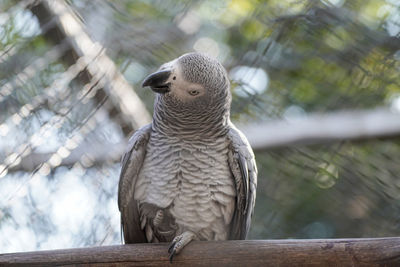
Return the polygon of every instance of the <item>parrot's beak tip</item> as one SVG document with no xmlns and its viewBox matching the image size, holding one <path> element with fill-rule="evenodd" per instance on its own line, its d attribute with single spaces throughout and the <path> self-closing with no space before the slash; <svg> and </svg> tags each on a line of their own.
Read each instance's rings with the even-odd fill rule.
<svg viewBox="0 0 400 267">
<path fill-rule="evenodd" d="M 171 71 L 169 70 L 161 70 L 147 76 L 142 83 L 142 87 L 145 87 L 149 86 L 154 90 L 153 88 L 159 89 L 160 88 L 166 89 L 166 88 L 170 89 L 169 88 L 170 83 L 167 83 L 168 80 L 171 74 Z"/>
<path fill-rule="evenodd" d="M 147 80 L 144 80 L 141 85 L 142 87 L 143 88 L 149 85 Z"/>
</svg>

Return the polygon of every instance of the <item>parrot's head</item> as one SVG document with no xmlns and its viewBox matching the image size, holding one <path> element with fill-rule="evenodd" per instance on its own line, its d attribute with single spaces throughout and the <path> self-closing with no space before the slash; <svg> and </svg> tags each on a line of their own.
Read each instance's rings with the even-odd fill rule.
<svg viewBox="0 0 400 267">
<path fill-rule="evenodd" d="M 156 101 L 156 105 L 162 105 L 166 112 L 179 113 L 184 113 L 188 116 L 192 115 L 195 116 L 201 114 L 204 116 L 218 112 L 220 115 L 229 114 L 231 98 L 230 89 L 230 85 L 226 70 L 218 61 L 203 54 L 199 53 L 188 53 L 161 66 L 158 71 L 146 77 L 142 85 L 143 87 L 148 86 L 157 94 Z"/>
</svg>

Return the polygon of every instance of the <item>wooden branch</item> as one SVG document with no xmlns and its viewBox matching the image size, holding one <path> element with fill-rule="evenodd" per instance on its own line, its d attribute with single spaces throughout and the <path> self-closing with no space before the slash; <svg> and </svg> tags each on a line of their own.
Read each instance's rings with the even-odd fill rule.
<svg viewBox="0 0 400 267">
<path fill-rule="evenodd" d="M 292 120 L 280 120 L 250 125 L 238 125 L 238 127 L 247 137 L 254 150 L 260 150 L 275 147 L 291 146 L 297 144 L 316 144 L 346 140 L 360 140 L 380 138 L 396 137 L 400 136 L 400 113 L 385 108 L 366 111 L 357 111 L 335 112 L 323 114 L 314 114 Z"/>
<path fill-rule="evenodd" d="M 178 255 L 174 258 L 171 266 L 400 266 L 400 238 L 345 239 L 305 240 L 274 240 L 228 241 L 192 242 Z M 0 254 L 0 265 L 15 264 L 20 264 L 31 266 L 69 265 L 71 264 L 103 266 L 115 265 L 144 266 L 162 266 L 169 265 L 167 249 L 168 244 L 138 244 L 83 248 L 21 253 Z"/>
<path fill-rule="evenodd" d="M 100 43 L 93 41 L 76 15 L 64 1 L 58 1 L 44 0 L 36 2 L 28 8 L 37 16 L 41 26 L 45 25 L 50 20 L 56 20 L 55 28 L 43 34 L 45 37 L 56 42 L 66 39 L 70 45 L 71 53 L 62 59 L 70 64 L 75 64 L 78 60 L 86 66 L 83 77 L 87 77 L 88 80 L 94 79 L 99 81 L 100 89 L 95 97 L 100 103 L 106 94 L 110 97 L 112 107 L 109 112 L 111 117 L 116 114 L 120 115 L 122 119 L 121 128 L 126 135 L 151 121 L 151 117 L 144 104 L 110 58 L 105 53 L 105 49 Z"/>
<path fill-rule="evenodd" d="M 369 111 L 361 111 L 329 113 L 318 115 L 314 114 L 304 118 L 291 121 L 282 120 L 254 125 L 238 125 L 238 128 L 244 132 L 248 139 L 254 150 L 259 151 L 272 148 L 281 147 L 287 147 L 299 144 L 319 144 L 323 143 L 347 140 L 356 141 L 379 138 L 400 137 L 400 113 L 393 112 L 389 110 L 380 109 Z M 103 144 L 99 147 L 83 143 L 82 148 L 74 150 L 69 157 L 63 160 L 62 165 L 72 165 L 77 161 L 85 154 L 89 155 L 93 160 L 95 164 L 100 164 L 103 162 L 112 162 L 119 161 L 126 145 L 126 139 L 117 144 Z M 43 154 L 33 154 L 22 159 L 21 163 L 9 169 L 10 172 L 23 170 L 26 171 L 32 171 L 39 165 L 47 160 L 53 153 Z"/>
<path fill-rule="evenodd" d="M 107 163 L 120 162 L 122 155 L 126 148 L 127 144 L 125 140 L 116 144 L 105 143 L 100 145 L 100 144 L 93 145 L 93 143 L 85 142 L 81 143 L 78 147 L 71 151 L 71 154 L 65 158 L 63 158 L 61 162 L 58 166 L 72 166 L 77 162 L 81 161 L 83 156 L 87 156 L 91 161 L 95 165 L 101 165 Z M 37 167 L 44 163 L 48 161 L 52 155 L 58 152 L 53 150 L 53 152 L 45 153 L 33 152 L 24 157 L 22 157 L 21 162 L 17 165 L 13 166 L 8 169 L 8 173 L 11 173 L 19 171 L 30 172 L 34 171 Z M 0 158 L 0 162 L 5 160 Z"/>
</svg>

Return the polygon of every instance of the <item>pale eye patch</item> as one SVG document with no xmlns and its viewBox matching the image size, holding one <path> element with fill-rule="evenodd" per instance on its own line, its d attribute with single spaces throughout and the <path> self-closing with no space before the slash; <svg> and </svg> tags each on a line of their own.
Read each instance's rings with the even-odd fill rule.
<svg viewBox="0 0 400 267">
<path fill-rule="evenodd" d="M 200 92 L 198 90 L 194 89 L 193 90 L 189 90 L 189 94 L 193 96 L 195 96 L 199 94 Z"/>
<path fill-rule="evenodd" d="M 203 95 L 205 90 L 204 89 L 201 85 L 193 84 L 191 84 L 187 90 L 188 94 L 191 96 L 196 96 Z"/>
</svg>

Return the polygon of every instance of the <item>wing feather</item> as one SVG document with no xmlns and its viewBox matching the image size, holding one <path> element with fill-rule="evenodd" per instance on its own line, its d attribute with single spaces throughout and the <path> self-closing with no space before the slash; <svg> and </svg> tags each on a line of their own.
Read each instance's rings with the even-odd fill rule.
<svg viewBox="0 0 400 267">
<path fill-rule="evenodd" d="M 122 168 L 119 181 L 118 192 L 118 206 L 121 213 L 121 226 L 123 233 L 125 243 L 140 243 L 147 242 L 146 236 L 140 224 L 140 216 L 138 203 L 134 198 L 134 190 L 136 182 L 146 154 L 146 148 L 151 132 L 151 123 L 141 128 L 133 134 L 129 141 L 127 150 L 122 159 Z"/>
<path fill-rule="evenodd" d="M 246 138 L 236 127 L 232 125 L 228 135 L 230 142 L 230 147 L 228 155 L 229 164 L 235 181 L 236 189 L 236 205 L 231 224 L 229 239 L 245 239 L 249 230 L 255 204 L 257 180 L 257 169 L 253 152 Z"/>
</svg>

